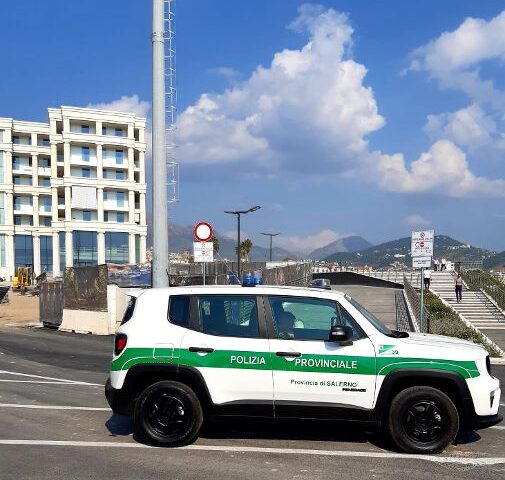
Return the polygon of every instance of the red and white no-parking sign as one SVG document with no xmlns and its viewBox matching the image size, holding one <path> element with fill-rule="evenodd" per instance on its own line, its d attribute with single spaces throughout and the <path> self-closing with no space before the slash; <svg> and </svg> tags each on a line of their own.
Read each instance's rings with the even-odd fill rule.
<svg viewBox="0 0 505 480">
<path fill-rule="evenodd" d="M 209 241 L 212 237 L 213 235 L 213 231 L 212 227 L 209 223 L 205 222 L 200 222 L 195 225 L 194 230 L 195 231 L 193 231 L 195 239 L 200 242 L 205 242 Z"/>
</svg>

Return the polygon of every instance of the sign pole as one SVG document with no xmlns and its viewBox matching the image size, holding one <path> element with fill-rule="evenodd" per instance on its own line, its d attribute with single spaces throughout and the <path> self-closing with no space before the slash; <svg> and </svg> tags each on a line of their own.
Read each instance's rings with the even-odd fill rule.
<svg viewBox="0 0 505 480">
<path fill-rule="evenodd" d="M 425 333 L 423 328 L 424 306 L 424 268 L 421 268 L 421 286 L 420 307 L 420 328 L 422 333 Z"/>
</svg>

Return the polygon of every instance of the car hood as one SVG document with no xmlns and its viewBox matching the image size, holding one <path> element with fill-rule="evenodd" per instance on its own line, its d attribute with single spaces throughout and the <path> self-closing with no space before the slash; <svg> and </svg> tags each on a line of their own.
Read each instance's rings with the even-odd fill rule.
<svg viewBox="0 0 505 480">
<path fill-rule="evenodd" d="M 485 350 L 481 346 L 469 341 L 451 337 L 438 335 L 418 333 L 409 333 L 409 337 L 401 339 L 402 343 L 413 346 L 415 345 L 433 347 L 439 347 L 464 350 L 470 352 L 481 353 Z"/>
</svg>

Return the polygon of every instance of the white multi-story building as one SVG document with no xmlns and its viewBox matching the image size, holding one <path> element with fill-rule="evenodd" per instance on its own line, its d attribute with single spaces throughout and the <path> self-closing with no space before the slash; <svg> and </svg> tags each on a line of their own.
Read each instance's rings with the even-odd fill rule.
<svg viewBox="0 0 505 480">
<path fill-rule="evenodd" d="M 37 275 L 45 271 L 59 277 L 65 267 L 111 263 L 140 263 L 146 261 L 146 237 L 145 120 L 133 114 L 64 106 L 56 109 L 48 109 L 49 123 L 39 123 L 0 118 L 0 276 L 11 279 L 19 266 L 31 266 Z"/>
</svg>

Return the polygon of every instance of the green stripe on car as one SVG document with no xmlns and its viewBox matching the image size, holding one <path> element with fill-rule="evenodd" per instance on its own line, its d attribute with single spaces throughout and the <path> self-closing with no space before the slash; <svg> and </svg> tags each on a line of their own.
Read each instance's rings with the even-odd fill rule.
<svg viewBox="0 0 505 480">
<path fill-rule="evenodd" d="M 268 352 L 260 352 L 225 350 L 217 350 L 209 354 L 202 354 L 190 352 L 186 349 L 168 349 L 138 348 L 127 348 L 118 359 L 113 360 L 110 368 L 114 371 L 126 370 L 138 364 L 171 363 L 200 368 L 229 368 L 286 371 L 297 371 L 323 373 L 337 373 L 371 375 L 386 375 L 394 370 L 422 368 L 455 372 L 459 374 L 465 379 L 480 376 L 475 361 L 460 361 L 441 359 L 411 358 L 397 357 L 374 357 L 352 356 L 305 354 L 300 357 L 279 357 Z"/>
</svg>

